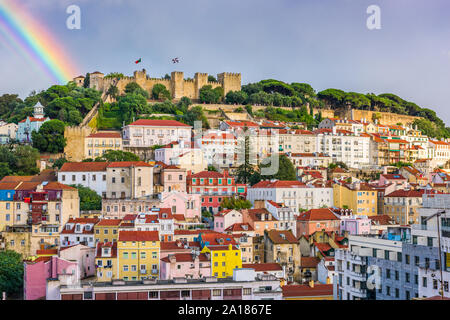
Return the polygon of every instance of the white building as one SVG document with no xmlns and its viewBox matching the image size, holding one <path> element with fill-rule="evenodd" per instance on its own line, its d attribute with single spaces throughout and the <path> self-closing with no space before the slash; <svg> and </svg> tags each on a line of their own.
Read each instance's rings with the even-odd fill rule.
<svg viewBox="0 0 450 320">
<path fill-rule="evenodd" d="M 237 149 L 237 139 L 231 132 L 214 130 L 207 130 L 203 135 L 201 139 L 200 146 L 203 153 L 203 156 L 208 165 L 216 165 L 219 167 L 229 167 L 234 164 L 235 160 L 235 156 Z"/>
<path fill-rule="evenodd" d="M 87 187 L 95 191 L 99 196 L 105 197 L 107 188 L 107 170 L 108 162 L 68 162 L 63 164 L 63 165 L 57 174 L 58 178 L 58 182 L 65 184 L 79 184 L 85 187 Z"/>
<path fill-rule="evenodd" d="M 359 135 L 345 130 L 336 130 L 336 126 L 331 129 L 320 129 L 316 131 L 317 137 L 317 152 L 323 153 L 331 156 L 333 162 L 344 162 L 348 167 L 357 168 L 363 168 L 370 165 L 370 137 L 366 134 Z"/>
<path fill-rule="evenodd" d="M 82 244 L 89 247 L 95 248 L 96 244 L 94 238 L 94 225 L 99 222 L 99 219 L 93 218 L 70 218 L 64 227 L 60 234 L 60 247 L 62 248 L 79 244 Z"/>
<path fill-rule="evenodd" d="M 173 120 L 158 120 L 140 119 L 128 125 L 123 128 L 123 145 L 126 147 L 150 147 L 156 145 L 166 145 L 173 141 L 180 141 L 191 142 L 191 131 L 192 127 L 186 124 Z"/>
<path fill-rule="evenodd" d="M 278 230 L 290 230 L 297 237 L 296 231 L 297 232 L 296 218 L 298 215 L 298 211 L 296 211 L 291 207 L 285 206 L 281 203 L 277 203 L 271 200 L 265 200 L 265 208 L 271 213 L 273 217 L 279 221 L 279 226 Z"/>
<path fill-rule="evenodd" d="M 297 214 L 301 208 L 306 210 L 323 207 L 329 207 L 333 206 L 333 189 L 327 186 L 323 187 L 316 187 L 297 181 L 284 181 L 273 180 L 269 181 L 262 181 L 249 188 L 247 198 L 253 204 L 257 201 L 263 201 L 270 200 L 274 202 L 283 204 L 285 206 L 293 208 Z"/>
<path fill-rule="evenodd" d="M 10 142 L 11 140 L 15 140 L 18 128 L 18 125 L 14 123 L 7 123 L 3 121 L 0 121 L 0 144 L 6 144 Z"/>
</svg>

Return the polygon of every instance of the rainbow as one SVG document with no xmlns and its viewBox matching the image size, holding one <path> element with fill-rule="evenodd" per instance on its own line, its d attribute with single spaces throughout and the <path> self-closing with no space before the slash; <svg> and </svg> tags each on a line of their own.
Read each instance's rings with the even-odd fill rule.
<svg viewBox="0 0 450 320">
<path fill-rule="evenodd" d="M 45 28 L 42 23 L 37 22 L 29 13 L 14 0 L 0 0 L 0 30 L 13 45 L 16 51 L 20 50 L 20 54 L 27 57 L 30 62 L 39 66 L 55 83 L 64 84 L 71 80 L 77 73 L 78 68 L 73 64 L 72 60 L 64 50 L 63 48 Z"/>
</svg>

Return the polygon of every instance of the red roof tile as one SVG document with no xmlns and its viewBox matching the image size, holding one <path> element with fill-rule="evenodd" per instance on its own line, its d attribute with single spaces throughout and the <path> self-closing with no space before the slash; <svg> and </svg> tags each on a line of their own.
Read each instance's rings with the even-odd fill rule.
<svg viewBox="0 0 450 320">
<path fill-rule="evenodd" d="M 282 287 L 283 297 L 310 297 L 333 296 L 333 284 L 316 284 L 312 287 L 306 284 L 300 285 L 286 285 Z"/>
<path fill-rule="evenodd" d="M 275 244 L 280 244 L 297 243 L 297 240 L 293 234 L 290 230 L 282 230 L 284 231 L 276 230 L 269 230 L 267 233 L 268 238 Z"/>
<path fill-rule="evenodd" d="M 108 164 L 107 162 L 65 162 L 59 171 L 62 172 L 89 172 L 106 171 Z"/>
<path fill-rule="evenodd" d="M 119 240 L 117 241 L 159 241 L 159 236 L 158 231 L 120 231 L 119 234 Z"/>
<path fill-rule="evenodd" d="M 103 219 L 95 226 L 119 226 L 122 221 L 121 219 Z"/>
<path fill-rule="evenodd" d="M 316 257 L 301 257 L 300 262 L 300 267 L 305 268 L 316 268 L 320 261 L 320 259 Z"/>
<path fill-rule="evenodd" d="M 326 208 L 322 208 L 318 209 L 311 209 L 307 211 L 302 213 L 297 217 L 297 221 L 309 221 L 330 220 L 339 220 L 339 219 L 330 209 Z"/>
</svg>

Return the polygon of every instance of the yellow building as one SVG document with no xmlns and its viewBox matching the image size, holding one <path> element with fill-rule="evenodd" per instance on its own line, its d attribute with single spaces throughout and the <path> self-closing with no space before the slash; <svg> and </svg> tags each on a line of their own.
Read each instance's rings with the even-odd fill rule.
<svg viewBox="0 0 450 320">
<path fill-rule="evenodd" d="M 108 150 L 122 150 L 123 148 L 121 133 L 113 131 L 107 132 L 97 132 L 91 134 L 85 138 L 85 151 L 84 158 L 93 158 L 100 157 Z"/>
<path fill-rule="evenodd" d="M 97 249 L 95 262 L 97 274 L 97 282 L 108 282 L 114 279 L 117 279 L 117 246 L 117 242 L 99 242 L 96 247 Z"/>
<path fill-rule="evenodd" d="M 353 214 L 358 215 L 365 215 L 370 216 L 377 215 L 377 190 L 372 188 L 371 186 L 366 183 L 358 183 L 353 184 L 337 183 L 333 185 L 334 206 L 340 208 L 346 208 L 353 210 Z"/>
<path fill-rule="evenodd" d="M 118 279 L 128 280 L 159 279 L 160 252 L 160 244 L 158 231 L 120 231 L 117 248 L 117 255 L 118 259 L 117 268 Z"/>
<path fill-rule="evenodd" d="M 229 245 L 217 246 L 213 246 L 209 247 L 205 246 L 200 253 L 210 253 L 211 259 L 211 275 L 218 278 L 222 278 L 229 277 L 233 276 L 233 269 L 238 268 L 242 268 L 241 252 L 239 248 L 230 244 Z"/>
<path fill-rule="evenodd" d="M 116 242 L 118 238 L 119 228 L 119 226 L 122 220 L 120 219 L 102 219 L 101 221 L 94 226 L 94 233 L 95 243 L 104 242 L 104 243 L 109 242 Z"/>
</svg>

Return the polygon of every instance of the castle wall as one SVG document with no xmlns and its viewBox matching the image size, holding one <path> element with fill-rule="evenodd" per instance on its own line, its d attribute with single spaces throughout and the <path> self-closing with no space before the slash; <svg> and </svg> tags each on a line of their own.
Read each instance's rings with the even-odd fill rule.
<svg viewBox="0 0 450 320">
<path fill-rule="evenodd" d="M 365 118 L 369 121 L 372 121 L 372 117 L 374 113 L 380 113 L 381 117 L 378 122 L 385 125 L 396 125 L 397 123 L 401 123 L 405 126 L 413 122 L 417 119 L 421 118 L 407 115 L 393 114 L 395 113 L 380 112 L 364 110 L 359 110 L 353 109 L 351 112 L 351 116 L 353 120 L 360 120 Z"/>
<path fill-rule="evenodd" d="M 217 87 L 223 87 L 225 96 L 230 90 L 237 91 L 241 90 L 241 75 L 233 73 L 222 73 L 217 75 L 218 82 L 208 82 L 208 73 L 196 73 L 193 80 L 184 80 L 184 72 L 171 72 L 171 80 L 163 79 L 151 78 L 147 76 L 145 69 L 141 71 L 135 71 L 133 77 L 123 77 L 116 83 L 116 79 L 111 78 L 105 79 L 102 74 L 92 74 L 90 80 L 90 87 L 103 92 L 107 91 L 111 85 L 116 84 L 120 94 L 123 94 L 127 84 L 134 81 L 150 94 L 155 84 L 163 84 L 169 91 L 174 99 L 179 99 L 185 96 L 195 100 L 199 100 L 199 90 L 206 85 L 211 85 L 213 89 Z"/>
</svg>

